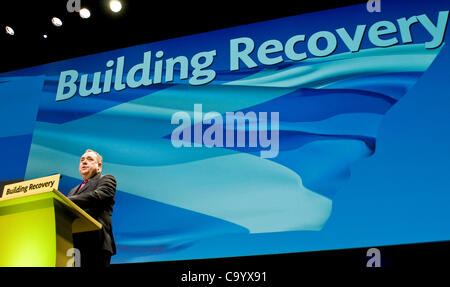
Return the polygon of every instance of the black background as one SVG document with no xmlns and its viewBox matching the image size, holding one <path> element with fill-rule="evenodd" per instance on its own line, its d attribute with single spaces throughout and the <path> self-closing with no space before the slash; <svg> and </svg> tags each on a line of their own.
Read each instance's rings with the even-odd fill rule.
<svg viewBox="0 0 450 287">
<path fill-rule="evenodd" d="M 252 23 L 345 6 L 365 2 L 344 0 L 336 1 L 310 0 L 278 1 L 191 1 L 121 0 L 124 4 L 121 13 L 113 14 L 108 7 L 108 0 L 81 0 L 81 7 L 87 7 L 91 12 L 91 17 L 83 20 L 76 12 L 70 13 L 66 9 L 67 0 L 51 1 L 47 0 L 17 1 L 1 1 L 0 8 L 0 40 L 2 52 L 0 72 L 4 72 L 51 62 L 147 43 Z M 54 27 L 50 19 L 55 16 L 63 21 L 62 27 Z M 5 33 L 5 25 L 13 27 L 16 35 L 12 36 Z M 48 35 L 47 39 L 42 38 L 44 34 Z"/>
<path fill-rule="evenodd" d="M 367 1 L 263 1 L 257 2 L 235 1 L 214 1 L 202 2 L 196 1 L 172 2 L 133 0 L 124 1 L 123 11 L 118 14 L 109 13 L 106 0 L 81 0 L 82 7 L 88 7 L 91 12 L 91 19 L 81 19 L 78 14 L 66 12 L 66 0 L 54 1 L 35 1 L 2 1 L 0 9 L 0 41 L 1 57 L 0 72 L 4 72 L 120 48 L 246 24 L 362 3 Z M 213 259 L 114 265 L 107 270 L 97 271 L 87 270 L 57 271 L 65 278 L 76 279 L 88 275 L 90 279 L 95 278 L 100 282 L 108 277 L 110 281 L 132 278 L 137 285 L 152 286 L 302 286 L 306 278 L 313 276 L 319 281 L 336 279 L 328 273 L 338 270 L 342 276 L 347 276 L 347 272 L 356 270 L 371 275 L 373 268 L 366 268 L 368 248 L 343 250 Z M 447 242 L 428 243 L 380 247 L 383 269 L 403 268 L 438 269 L 449 267 L 450 248 Z M 267 272 L 267 282 L 248 282 L 244 283 L 216 282 L 212 285 L 199 283 L 183 284 L 180 279 L 182 274 L 189 272 L 223 274 L 229 271 L 254 271 Z M 32 269 L 48 277 L 56 276 L 56 271 L 50 269 Z M 63 22 L 63 27 L 54 27 L 49 20 L 54 16 L 59 17 Z M 16 276 L 23 273 L 25 269 L 0 269 Z M 15 31 L 15 36 L 7 35 L 4 29 L 5 25 L 12 26 Z M 44 39 L 42 34 L 47 34 L 48 38 Z M 415 276 L 414 272 L 406 276 Z"/>
</svg>

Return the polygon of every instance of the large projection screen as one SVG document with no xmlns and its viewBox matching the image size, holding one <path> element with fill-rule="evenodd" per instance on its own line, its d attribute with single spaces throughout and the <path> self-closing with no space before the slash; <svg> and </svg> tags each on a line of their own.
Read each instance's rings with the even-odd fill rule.
<svg viewBox="0 0 450 287">
<path fill-rule="evenodd" d="M 278 19 L 120 49 L 0 74 L 0 151 L 6 162 L 1 168 L 0 181 L 35 178 L 61 172 L 60 191 L 66 194 L 81 181 L 78 171 L 79 156 L 89 147 L 103 155 L 103 174 L 113 174 L 117 180 L 116 202 L 113 215 L 113 227 L 118 253 L 112 257 L 112 264 L 240 256 L 340 249 L 450 240 L 450 194 L 450 99 L 448 89 L 450 58 L 448 27 L 449 5 L 446 1 L 421 1 L 383 1 L 383 13 L 368 13 L 363 4 Z"/>
</svg>

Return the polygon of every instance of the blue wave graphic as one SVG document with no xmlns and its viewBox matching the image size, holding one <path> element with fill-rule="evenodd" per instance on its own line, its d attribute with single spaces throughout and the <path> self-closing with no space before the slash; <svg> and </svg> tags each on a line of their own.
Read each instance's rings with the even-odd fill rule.
<svg viewBox="0 0 450 287">
<path fill-rule="evenodd" d="M 0 180 L 18 179 L 23 177 L 28 159 L 28 153 L 31 144 L 34 125 L 38 108 L 39 97 L 34 93 L 42 88 L 44 77 L 31 77 L 9 78 L 0 82 L 0 94 L 1 98 L 0 111 L 0 121 L 2 124 L 0 128 L 0 155 L 5 164 L 0 174 Z"/>
<path fill-rule="evenodd" d="M 26 177 L 31 178 L 58 172 L 72 179 L 78 178 L 77 164 L 79 155 L 88 147 L 98 151 L 104 156 L 104 172 L 116 175 L 119 189 L 114 229 L 119 247 L 115 262 L 134 262 L 160 260 L 166 254 L 189 248 L 199 240 L 228 233 L 255 233 L 304 230 L 317 231 L 323 228 L 331 214 L 333 196 L 350 178 L 349 168 L 351 164 L 375 153 L 377 130 L 385 114 L 411 88 L 433 61 L 439 50 L 426 50 L 423 45 L 404 46 L 370 50 L 289 64 L 274 68 L 237 74 L 231 81 L 199 87 L 190 86 L 179 83 L 151 91 L 145 88 L 125 91 L 116 96 L 89 98 L 96 106 L 87 108 L 76 98 L 61 112 L 59 106 L 50 103 L 54 98 L 51 87 L 45 87 L 43 104 L 38 116 L 28 163 Z M 174 148 L 169 137 L 175 126 L 170 124 L 172 114 L 180 110 L 192 115 L 194 104 L 202 104 L 204 113 L 215 111 L 223 115 L 230 111 L 279 112 L 280 151 L 277 157 L 270 159 L 261 159 L 256 152 L 262 148 Z M 128 214 L 141 219 L 138 224 L 128 224 Z M 159 219 L 167 224 L 154 224 Z M 46 81 L 47 85 L 54 85 L 53 81 Z"/>
</svg>

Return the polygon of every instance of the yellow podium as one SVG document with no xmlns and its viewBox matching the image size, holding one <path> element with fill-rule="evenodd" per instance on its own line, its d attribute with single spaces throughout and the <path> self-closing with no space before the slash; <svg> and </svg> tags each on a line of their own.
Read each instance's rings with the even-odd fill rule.
<svg viewBox="0 0 450 287">
<path fill-rule="evenodd" d="M 37 179 L 6 185 L 0 200 L 0 267 L 58 267 L 73 266 L 73 241 L 72 237 L 73 233 L 92 231 L 101 229 L 102 225 L 56 189 L 59 183 L 60 174 Z"/>
</svg>

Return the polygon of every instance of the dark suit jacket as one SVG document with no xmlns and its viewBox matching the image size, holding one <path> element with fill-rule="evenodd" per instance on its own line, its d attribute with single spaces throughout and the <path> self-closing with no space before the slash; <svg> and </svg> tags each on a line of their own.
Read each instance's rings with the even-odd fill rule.
<svg viewBox="0 0 450 287">
<path fill-rule="evenodd" d="M 114 176 L 97 174 L 97 175 L 89 179 L 85 186 L 79 190 L 78 190 L 81 184 L 72 189 L 67 197 L 95 219 L 101 223 L 103 227 L 102 230 L 82 233 L 74 234 L 73 238 L 74 242 L 74 247 L 79 248 L 83 253 L 83 250 L 107 250 L 112 254 L 116 254 L 116 248 L 112 230 L 112 223 L 111 218 L 115 201 L 116 183 Z"/>
</svg>

